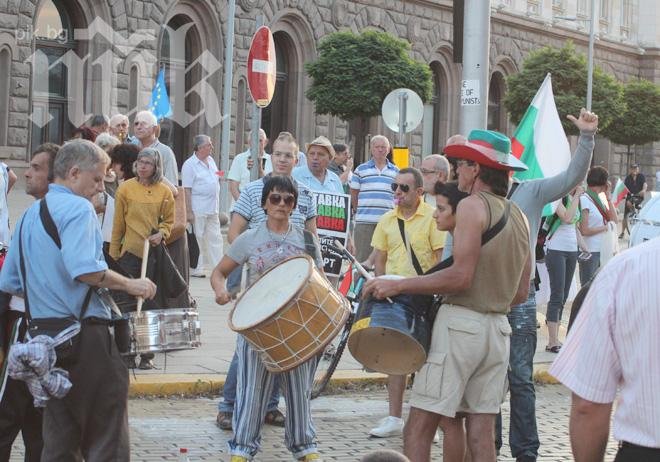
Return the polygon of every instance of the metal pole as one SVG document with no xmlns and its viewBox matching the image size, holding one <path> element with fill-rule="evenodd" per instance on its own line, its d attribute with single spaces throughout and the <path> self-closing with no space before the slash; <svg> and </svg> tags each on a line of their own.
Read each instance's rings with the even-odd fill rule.
<svg viewBox="0 0 660 462">
<path fill-rule="evenodd" d="M 487 125 L 489 74 L 490 11 L 490 2 L 479 0 L 465 0 L 464 9 L 465 13 L 464 18 L 463 61 L 461 95 L 460 119 L 459 128 L 460 133 L 467 135 L 472 129 L 484 129 Z"/>
<path fill-rule="evenodd" d="M 228 9 L 229 7 L 225 55 L 225 68 L 223 94 L 223 114 L 221 140 L 220 170 L 224 172 L 224 176 L 221 182 L 221 210 L 226 213 L 229 211 L 230 201 L 228 184 L 226 176 L 229 170 L 229 166 L 231 123 L 231 106 L 233 75 L 234 32 L 236 4 L 235 6 L 235 0 L 229 0 Z"/>
<path fill-rule="evenodd" d="M 587 86 L 586 109 L 591 112 L 592 102 L 593 72 L 595 30 L 596 18 L 596 0 L 591 0 L 591 12 L 590 27 L 588 51 L 588 69 Z"/>
<path fill-rule="evenodd" d="M 261 119 L 261 108 L 259 107 L 253 102 L 250 148 L 251 150 L 251 157 L 254 162 L 250 172 L 250 177 L 251 181 L 258 179 L 259 175 L 259 135 Z M 256 27 L 255 31 L 259 29 L 263 24 L 263 15 L 257 15 L 256 22 Z"/>
<path fill-rule="evenodd" d="M 407 101 L 408 97 L 407 93 L 403 91 L 399 93 L 399 119 L 398 142 L 398 147 L 405 147 L 405 138 L 407 110 Z"/>
</svg>

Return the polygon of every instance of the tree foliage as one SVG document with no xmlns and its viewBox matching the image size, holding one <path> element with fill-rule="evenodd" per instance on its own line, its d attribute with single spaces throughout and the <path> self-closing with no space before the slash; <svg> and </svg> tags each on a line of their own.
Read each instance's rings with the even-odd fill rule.
<svg viewBox="0 0 660 462">
<path fill-rule="evenodd" d="M 318 50 L 318 59 L 314 62 L 306 64 L 306 71 L 313 81 L 306 94 L 308 99 L 315 103 L 316 113 L 337 116 L 345 120 L 380 115 L 382 102 L 388 93 L 397 88 L 410 88 L 418 94 L 425 103 L 430 99 L 432 91 L 431 72 L 427 64 L 416 61 L 409 56 L 410 44 L 387 33 L 369 30 L 359 34 L 343 31 L 330 34 L 321 41 Z"/>
<path fill-rule="evenodd" d="M 582 107 L 585 107 L 587 87 L 587 62 L 585 56 L 577 53 L 572 43 L 568 42 L 563 48 L 545 47 L 533 52 L 524 60 L 522 71 L 507 78 L 507 91 L 504 102 L 514 123 L 518 124 L 548 72 L 552 75 L 553 91 L 558 112 L 566 134 L 577 134 L 576 128 L 565 116 L 569 114 L 577 115 Z M 599 129 L 604 130 L 625 108 L 622 85 L 611 76 L 594 65 L 592 100 L 592 109 L 599 117 Z"/>
<path fill-rule="evenodd" d="M 630 81 L 624 85 L 624 98 L 626 105 L 626 109 L 619 113 L 603 133 L 608 139 L 614 143 L 628 146 L 641 145 L 660 140 L 660 86 L 644 79 Z"/>
</svg>

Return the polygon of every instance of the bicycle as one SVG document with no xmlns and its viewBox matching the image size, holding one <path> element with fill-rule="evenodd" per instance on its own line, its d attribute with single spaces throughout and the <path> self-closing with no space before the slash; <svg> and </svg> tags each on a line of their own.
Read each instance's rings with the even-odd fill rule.
<svg viewBox="0 0 660 462">
<path fill-rule="evenodd" d="M 346 347 L 352 326 L 357 314 L 360 302 L 361 289 L 366 279 L 351 264 L 348 269 L 343 275 L 343 278 L 351 277 L 352 284 L 348 288 L 344 294 L 340 289 L 340 292 L 349 300 L 351 307 L 351 311 L 342 330 L 325 349 L 319 358 L 311 393 L 311 399 L 315 399 L 322 394 L 334 373 L 344 351 Z M 345 260 L 350 260 L 343 252 L 333 246 L 328 246 L 331 252 Z"/>
</svg>

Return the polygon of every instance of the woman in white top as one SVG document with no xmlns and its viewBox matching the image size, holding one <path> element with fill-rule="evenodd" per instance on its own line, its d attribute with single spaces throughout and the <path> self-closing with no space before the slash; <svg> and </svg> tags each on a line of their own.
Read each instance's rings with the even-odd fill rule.
<svg viewBox="0 0 660 462">
<path fill-rule="evenodd" d="M 578 254 L 578 233 L 576 227 L 581 215 L 579 208 L 580 198 L 584 191 L 583 187 L 579 186 L 574 189 L 571 195 L 566 197 L 557 207 L 553 221 L 550 227 L 547 239 L 547 249 L 545 261 L 549 276 L 551 295 L 547 306 L 546 321 L 549 337 L 546 350 L 555 353 L 559 352 L 561 345 L 558 338 L 558 328 L 561 320 L 563 309 L 569 293 L 576 265 Z"/>
<path fill-rule="evenodd" d="M 587 190 L 580 200 L 582 211 L 582 217 L 579 224 L 579 230 L 584 238 L 586 250 L 591 253 L 590 258 L 579 261 L 580 281 L 582 285 L 586 284 L 594 275 L 600 265 L 600 255 L 602 240 L 609 227 L 608 222 L 618 223 L 617 211 L 611 201 L 609 177 L 608 171 L 604 167 L 594 166 L 589 171 L 587 177 Z M 600 192 L 605 193 L 607 206 L 604 205 L 599 197 Z"/>
</svg>

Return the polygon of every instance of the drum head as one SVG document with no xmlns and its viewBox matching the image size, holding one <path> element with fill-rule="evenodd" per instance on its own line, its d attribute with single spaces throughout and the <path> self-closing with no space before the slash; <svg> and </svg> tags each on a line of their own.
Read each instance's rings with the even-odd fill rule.
<svg viewBox="0 0 660 462">
<path fill-rule="evenodd" d="M 305 255 L 288 259 L 264 273 L 261 278 L 254 282 L 237 301 L 231 317 L 231 322 L 234 330 L 242 330 L 256 325 L 270 318 L 273 314 L 286 305 L 299 291 L 308 280 L 313 262 Z"/>
</svg>

